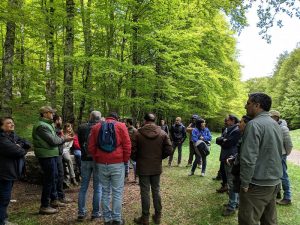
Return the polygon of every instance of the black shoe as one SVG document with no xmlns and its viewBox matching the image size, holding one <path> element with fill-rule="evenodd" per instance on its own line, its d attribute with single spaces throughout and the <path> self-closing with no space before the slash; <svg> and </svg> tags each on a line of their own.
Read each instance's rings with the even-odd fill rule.
<svg viewBox="0 0 300 225">
<path fill-rule="evenodd" d="M 96 217 L 96 215 L 92 215 L 91 218 L 92 221 L 100 220 L 102 217 L 101 215 L 97 215 Z"/>
<path fill-rule="evenodd" d="M 125 225 L 125 221 L 123 218 L 122 221 L 112 221 L 112 225 Z"/>
<path fill-rule="evenodd" d="M 221 177 L 218 176 L 213 178 L 211 179 L 217 181 L 221 180 Z"/>
<path fill-rule="evenodd" d="M 84 219 L 86 218 L 86 215 L 78 215 L 77 220 L 77 221 L 81 222 L 85 220 Z"/>
<path fill-rule="evenodd" d="M 226 216 L 224 217 L 228 216 L 233 215 L 235 214 L 235 210 L 232 210 L 227 208 L 227 209 L 224 210 L 222 214 L 222 216 Z"/>
<path fill-rule="evenodd" d="M 104 225 L 111 225 L 112 223 L 112 221 L 107 221 L 109 222 L 104 222 Z"/>
</svg>

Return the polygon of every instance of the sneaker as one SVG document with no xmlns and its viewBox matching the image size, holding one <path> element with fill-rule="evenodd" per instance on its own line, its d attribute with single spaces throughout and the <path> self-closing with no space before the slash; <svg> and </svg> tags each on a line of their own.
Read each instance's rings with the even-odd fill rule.
<svg viewBox="0 0 300 225">
<path fill-rule="evenodd" d="M 201 177 L 204 177 L 205 175 L 205 173 L 201 173 Z"/>
<path fill-rule="evenodd" d="M 199 164 L 197 167 L 200 169 L 202 169 L 202 164 Z"/>
<path fill-rule="evenodd" d="M 186 166 L 187 167 L 191 167 L 193 165 L 188 163 Z"/>
<path fill-rule="evenodd" d="M 55 208 L 60 207 L 66 207 L 66 203 L 64 203 L 58 200 L 54 200 L 50 202 L 51 207 Z"/>
<path fill-rule="evenodd" d="M 235 210 L 229 209 L 227 208 L 223 211 L 222 216 L 227 216 L 234 215 L 235 214 Z"/>
<path fill-rule="evenodd" d="M 78 215 L 77 217 L 77 221 L 80 222 L 85 221 L 83 220 L 87 217 L 86 213 L 85 215 Z"/>
<path fill-rule="evenodd" d="M 91 218 L 92 221 L 100 220 L 102 217 L 101 215 L 92 215 Z"/>
<path fill-rule="evenodd" d="M 195 173 L 191 171 L 188 175 L 189 176 L 193 176 L 194 174 Z"/>
<path fill-rule="evenodd" d="M 283 199 L 281 200 L 276 202 L 277 204 L 282 205 L 290 205 L 292 203 L 291 200 L 287 199 Z"/>
<path fill-rule="evenodd" d="M 47 207 L 40 207 L 39 214 L 45 215 L 49 215 L 53 214 L 58 213 L 58 210 L 49 206 Z"/>
</svg>

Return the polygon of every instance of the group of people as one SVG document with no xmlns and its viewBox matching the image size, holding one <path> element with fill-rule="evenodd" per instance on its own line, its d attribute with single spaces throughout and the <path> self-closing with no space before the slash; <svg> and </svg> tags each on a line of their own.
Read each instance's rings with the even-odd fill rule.
<svg viewBox="0 0 300 225">
<path fill-rule="evenodd" d="M 205 176 L 207 162 L 206 158 L 209 154 L 212 137 L 210 130 L 206 126 L 205 120 L 196 115 L 192 116 L 191 123 L 186 127 L 182 124 L 180 116 L 176 118 L 175 123 L 169 128 L 162 120 L 160 126 L 155 125 L 156 117 L 153 113 L 145 113 L 143 126 L 136 130 L 131 119 L 120 122 L 117 114 L 112 112 L 104 120 L 99 111 L 92 111 L 87 123 L 80 125 L 76 136 L 70 124 L 66 123 L 62 132 L 61 129 L 62 119 L 55 114 L 55 110 L 48 106 L 44 106 L 39 110 L 40 116 L 39 121 L 34 125 L 32 133 L 34 151 L 44 175 L 39 214 L 53 214 L 58 213 L 60 208 L 73 201 L 65 196 L 63 188 L 64 177 L 63 160 L 67 163 L 68 172 L 72 183 L 77 184 L 72 161 L 70 155 L 71 148 L 78 166 L 81 184 L 78 196 L 78 220 L 83 222 L 87 217 L 86 198 L 90 180 L 93 177 L 93 197 L 91 219 L 95 220 L 103 218 L 105 225 L 126 224 L 122 215 L 122 204 L 124 185 L 128 176 L 129 166 L 132 162 L 135 173 L 134 177 L 138 176 L 140 189 L 142 214 L 133 220 L 137 224 L 148 225 L 150 220 L 150 188 L 152 193 L 154 212 L 152 219 L 155 224 L 161 224 L 162 208 L 160 192 L 160 178 L 162 171 L 162 160 L 168 157 L 168 166 L 172 165 L 174 151 L 178 149 L 177 167 L 182 163 L 182 145 L 189 135 L 189 158 L 187 167 L 191 167 L 190 176 L 194 175 L 196 168 L 201 168 L 201 176 Z M 282 205 L 291 204 L 291 195 L 290 184 L 287 172 L 286 156 L 291 152 L 292 145 L 287 126 L 280 118 L 280 113 L 276 111 L 270 111 L 272 99 L 264 93 L 252 93 L 245 106 L 247 114 L 240 119 L 233 115 L 228 115 L 225 120 L 225 127 L 221 136 L 216 139 L 216 143 L 221 146 L 219 174 L 222 180 L 222 187 L 217 192 L 228 192 L 229 199 L 225 206 L 223 216 L 233 215 L 238 208 L 238 220 L 240 225 L 269 224 L 277 224 L 276 207 L 276 196 L 280 190 L 281 182 L 284 192 L 284 197 L 277 203 Z M 7 210 L 14 181 L 21 176 L 24 165 L 24 157 L 31 144 L 17 136 L 14 131 L 14 120 L 8 116 L 0 119 L 0 225 L 7 224 Z"/>
</svg>

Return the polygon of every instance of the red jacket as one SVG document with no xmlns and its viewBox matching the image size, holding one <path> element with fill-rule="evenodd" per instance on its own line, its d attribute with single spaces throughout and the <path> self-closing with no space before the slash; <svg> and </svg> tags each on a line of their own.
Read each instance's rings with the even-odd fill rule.
<svg viewBox="0 0 300 225">
<path fill-rule="evenodd" d="M 125 162 L 128 162 L 131 152 L 131 143 L 129 135 L 127 128 L 125 124 L 120 122 L 116 122 L 115 125 L 116 138 L 117 142 L 117 147 L 113 152 L 109 153 L 99 149 L 98 144 L 98 135 L 101 127 L 101 123 L 99 123 L 92 127 L 90 135 L 88 148 L 89 152 L 92 156 L 95 162 L 103 164 L 113 164 Z M 107 122 L 111 122 L 115 121 L 115 119 L 110 117 L 105 119 Z"/>
<path fill-rule="evenodd" d="M 71 146 L 75 149 L 73 150 L 81 150 L 79 143 L 78 137 L 75 133 L 73 141 L 73 146 Z"/>
</svg>

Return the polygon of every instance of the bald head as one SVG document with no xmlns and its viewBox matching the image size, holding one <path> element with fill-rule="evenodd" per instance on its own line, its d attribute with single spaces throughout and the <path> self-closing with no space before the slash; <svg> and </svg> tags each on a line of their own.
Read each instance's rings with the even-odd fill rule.
<svg viewBox="0 0 300 225">
<path fill-rule="evenodd" d="M 90 119 L 89 117 L 90 122 L 95 123 L 99 122 L 101 118 L 101 112 L 99 111 L 92 111 L 90 114 Z"/>
</svg>

